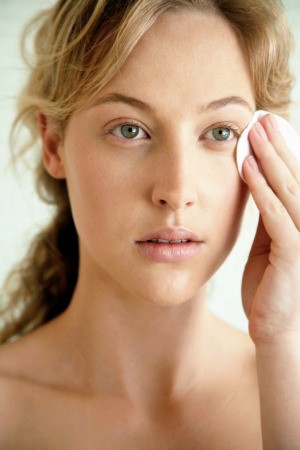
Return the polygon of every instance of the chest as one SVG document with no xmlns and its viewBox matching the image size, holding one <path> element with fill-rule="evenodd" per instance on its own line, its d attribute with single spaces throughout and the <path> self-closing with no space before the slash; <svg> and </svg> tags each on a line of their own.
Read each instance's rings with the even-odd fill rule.
<svg viewBox="0 0 300 450">
<path fill-rule="evenodd" d="M 239 404 L 236 400 L 214 405 L 213 409 L 202 404 L 200 399 L 188 408 L 175 414 L 158 414 L 156 419 L 149 420 L 137 411 L 130 408 L 126 402 L 119 399 L 105 398 L 96 401 L 90 398 L 61 395 L 55 393 L 51 395 L 45 394 L 38 397 L 32 396 L 31 402 L 27 403 L 27 411 L 19 425 L 18 437 L 12 448 L 23 450 L 38 448 L 45 450 L 112 450 L 215 450 L 221 448 L 225 450 L 262 450 L 259 416 L 256 402 L 253 398 L 247 405 L 243 402 Z"/>
</svg>

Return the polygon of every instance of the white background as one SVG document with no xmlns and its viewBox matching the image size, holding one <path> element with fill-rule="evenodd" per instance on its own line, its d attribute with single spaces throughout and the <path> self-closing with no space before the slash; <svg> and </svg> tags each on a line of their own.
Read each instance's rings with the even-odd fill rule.
<svg viewBox="0 0 300 450">
<path fill-rule="evenodd" d="M 51 3 L 51 0 L 0 0 L 0 283 L 5 277 L 13 263 L 20 259 L 26 251 L 31 239 L 50 216 L 50 211 L 36 196 L 30 175 L 22 165 L 17 175 L 8 165 L 10 153 L 8 142 L 9 131 L 14 117 L 14 98 L 23 84 L 26 74 L 19 53 L 19 41 L 20 33 L 24 24 L 35 12 Z M 257 212 L 254 204 L 249 202 L 239 240 L 230 256 L 215 276 L 211 285 L 209 303 L 212 310 L 218 315 L 228 322 L 243 330 L 247 330 L 247 321 L 242 308 L 240 291 L 241 277 L 254 234 L 257 221 Z M 292 61 L 293 73 L 299 76 L 293 92 L 294 104 L 292 110 L 291 121 L 300 134 L 300 26 L 300 2 L 296 0 L 284 0 L 289 21 L 295 34 L 296 46 Z"/>
</svg>

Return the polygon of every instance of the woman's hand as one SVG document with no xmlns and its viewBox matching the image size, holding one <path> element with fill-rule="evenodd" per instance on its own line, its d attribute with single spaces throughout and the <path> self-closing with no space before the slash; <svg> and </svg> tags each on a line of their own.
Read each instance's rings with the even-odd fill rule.
<svg viewBox="0 0 300 450">
<path fill-rule="evenodd" d="M 243 165 L 244 176 L 260 213 L 257 231 L 243 276 L 242 293 L 244 308 L 249 320 L 249 333 L 255 344 L 277 342 L 282 338 L 294 336 L 300 339 L 300 163 L 288 148 L 276 125 L 276 121 L 272 115 L 267 115 L 258 123 L 253 126 L 249 134 L 249 139 L 261 169 L 259 170 L 253 157 L 248 157 Z"/>
</svg>

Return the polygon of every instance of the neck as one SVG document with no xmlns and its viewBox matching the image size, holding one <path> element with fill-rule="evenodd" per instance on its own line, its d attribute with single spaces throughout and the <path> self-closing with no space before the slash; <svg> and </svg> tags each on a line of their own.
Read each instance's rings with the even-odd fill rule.
<svg viewBox="0 0 300 450">
<path fill-rule="evenodd" d="M 95 283 L 83 283 L 80 277 L 70 306 L 63 316 L 63 328 L 69 330 L 65 335 L 71 340 L 79 355 L 85 378 L 92 389 L 123 395 L 135 404 L 150 409 L 164 401 L 168 403 L 178 403 L 197 387 L 201 379 L 209 379 L 212 359 L 212 350 L 215 338 L 211 330 L 212 315 L 208 311 L 205 299 L 205 288 L 198 292 L 195 297 L 180 304 L 164 306 L 140 299 L 121 296 L 107 287 L 107 283 L 97 282 L 97 289 Z"/>
</svg>

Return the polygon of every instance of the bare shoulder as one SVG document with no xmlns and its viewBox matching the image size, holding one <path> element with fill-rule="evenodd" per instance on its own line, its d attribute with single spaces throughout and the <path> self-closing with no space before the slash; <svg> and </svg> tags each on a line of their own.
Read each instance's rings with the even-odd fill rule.
<svg viewBox="0 0 300 450">
<path fill-rule="evenodd" d="M 21 422 L 24 415 L 26 401 L 23 395 L 21 395 L 21 390 L 17 378 L 13 376 L 12 371 L 7 370 L 8 366 L 7 362 L 4 360 L 3 366 L 0 361 L 0 448 L 6 450 L 15 449 L 15 437 L 20 429 Z M 2 355 L 0 359 L 3 359 Z"/>
<path fill-rule="evenodd" d="M 13 342 L 4 344 L 5 345 L 0 346 L 0 376 L 8 382 L 14 382 L 27 379 L 29 381 L 31 377 L 31 373 L 33 375 L 39 363 L 40 359 L 38 343 L 34 336 L 28 335 Z"/>
<path fill-rule="evenodd" d="M 43 325 L 26 335 L 17 339 L 13 342 L 0 346 L 0 375 L 5 376 L 9 379 L 20 382 L 23 385 L 29 384 L 31 387 L 38 386 L 54 386 L 57 379 L 63 379 L 64 368 L 61 362 L 62 359 L 66 360 L 65 355 L 61 354 L 60 334 L 57 331 L 56 320 L 53 321 Z"/>
<path fill-rule="evenodd" d="M 22 337 L 15 341 L 0 346 L 0 392 L 1 418 L 10 417 L 12 413 L 15 424 L 17 417 L 21 418 L 24 411 L 28 411 L 28 405 L 30 402 L 29 396 L 39 387 L 48 385 L 46 381 L 50 360 L 48 359 L 46 341 L 42 337 L 43 333 L 38 330 L 26 336 Z"/>
<path fill-rule="evenodd" d="M 51 376 L 54 370 L 49 371 L 52 361 L 48 359 L 48 364 L 44 355 L 47 354 L 46 340 L 40 340 L 40 333 L 34 333 L 31 335 L 25 336 L 14 342 L 0 346 L 0 449 L 6 450 L 25 449 L 33 448 L 33 444 L 35 445 L 36 440 L 40 433 L 47 434 L 42 425 L 49 422 L 49 415 L 47 405 L 51 404 L 51 399 L 55 398 L 56 402 L 57 390 L 51 384 L 52 379 Z M 27 432 L 30 429 L 32 433 Z M 34 448 L 43 448 L 38 446 Z"/>
</svg>

